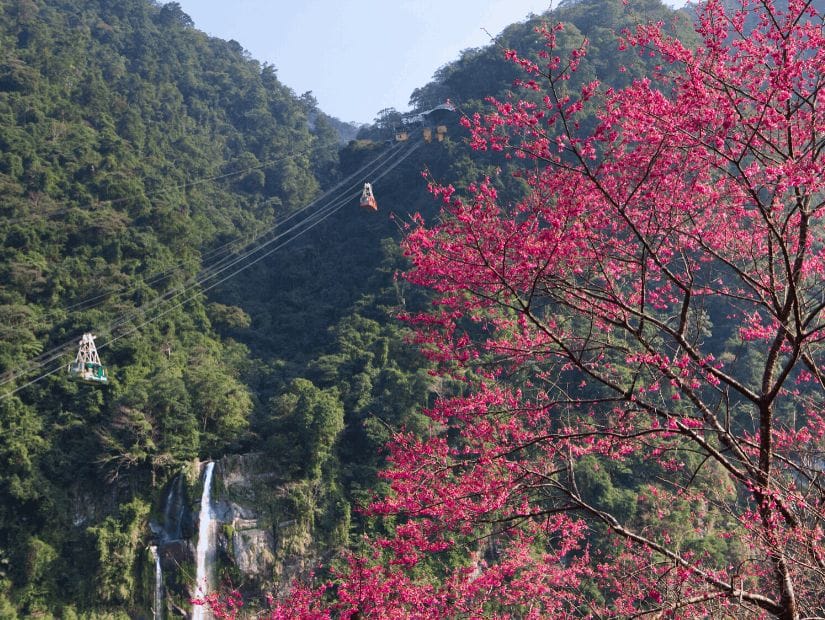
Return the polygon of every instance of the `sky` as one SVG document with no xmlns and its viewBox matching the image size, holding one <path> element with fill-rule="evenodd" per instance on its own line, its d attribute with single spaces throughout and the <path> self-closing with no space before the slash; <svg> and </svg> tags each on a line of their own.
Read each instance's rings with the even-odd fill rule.
<svg viewBox="0 0 825 620">
<path fill-rule="evenodd" d="M 457 58 L 462 50 L 486 45 L 509 24 L 526 19 L 530 13 L 541 14 L 550 6 L 550 0 L 177 0 L 184 12 L 192 18 L 196 28 L 220 39 L 234 39 L 257 61 L 274 65 L 279 80 L 299 95 L 311 90 L 323 112 L 346 122 L 372 123 L 378 111 L 391 107 L 403 112 L 408 110 L 409 97 L 413 90 L 428 83 L 438 68 Z"/>
</svg>

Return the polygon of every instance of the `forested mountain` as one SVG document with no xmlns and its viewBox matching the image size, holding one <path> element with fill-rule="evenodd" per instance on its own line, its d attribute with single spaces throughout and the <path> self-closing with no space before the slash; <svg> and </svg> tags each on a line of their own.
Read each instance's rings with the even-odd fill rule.
<svg viewBox="0 0 825 620">
<path fill-rule="evenodd" d="M 231 323 L 239 311 L 212 303 L 195 289 L 181 297 L 178 292 L 236 241 L 249 239 L 310 200 L 337 178 L 337 137 L 329 119 L 278 81 L 274 67 L 251 60 L 238 43 L 213 39 L 197 31 L 175 3 L 160 6 L 141 0 L 118 2 L 34 2 L 25 0 L 0 2 L 0 174 L 3 250 L 0 297 L 3 329 L 0 358 L 5 392 L 54 369 L 51 375 L 2 399 L 0 421 L 0 546 L 3 590 L 24 616 L 72 602 L 82 609 L 123 605 L 135 600 L 134 561 L 145 537 L 146 519 L 156 489 L 187 461 L 220 454 L 237 444 L 247 430 L 255 396 L 239 375 L 248 354 L 243 346 L 220 338 L 212 327 Z M 75 341 L 83 331 L 94 331 L 111 376 L 111 387 L 101 390 L 66 382 L 63 369 L 69 358 L 53 359 L 52 348 Z M 159 303 L 173 295 L 184 304 Z"/>
<path fill-rule="evenodd" d="M 374 490 L 381 446 L 395 429 L 423 427 L 420 409 L 453 386 L 433 382 L 427 362 L 405 341 L 406 329 L 393 318 L 400 311 L 418 308 L 427 300 L 395 275 L 405 262 L 396 242 L 410 213 L 433 217 L 437 209 L 419 173 L 426 168 L 435 180 L 465 185 L 486 172 L 507 196 L 520 196 L 523 181 L 509 177 L 503 155 L 470 153 L 458 116 L 480 110 L 486 96 L 504 97 L 518 75 L 501 48 L 536 54 L 541 46 L 534 29 L 545 19 L 566 21 L 563 48 L 574 48 L 587 36 L 591 51 L 578 78 L 622 86 L 647 69 L 636 56 L 616 53 L 615 32 L 642 20 L 672 20 L 675 14 L 656 0 L 633 2 L 628 10 L 620 0 L 565 2 L 554 12 L 507 28 L 489 48 L 467 50 L 412 94 L 411 103 L 420 113 L 451 99 L 459 111 L 444 121 L 448 129 L 444 141 L 421 142 L 422 125 L 412 125 L 408 143 L 394 143 L 394 126 L 381 120 L 339 151 L 340 122 L 325 115 L 310 96 L 299 97 L 278 80 L 275 67 L 252 60 L 239 42 L 218 40 L 198 31 L 176 3 L 159 4 L 144 0 L 0 0 L 0 317 L 0 373 L 0 617 L 146 616 L 150 598 L 145 553 L 168 483 L 182 470 L 197 489 L 196 462 L 236 453 L 261 452 L 311 520 L 320 547 L 333 551 L 373 524 L 352 517 L 351 506 Z M 360 170 L 372 160 L 397 152 L 407 157 L 377 184 L 379 214 L 360 213 L 355 198 L 279 251 L 220 283 L 204 279 L 243 250 L 271 240 L 292 216 L 354 173 L 358 184 L 372 179 Z M 111 378 L 108 388 L 95 388 L 67 381 L 64 370 L 82 333 L 93 331 Z M 687 33 L 689 16 L 683 13 L 675 26 Z"/>
</svg>

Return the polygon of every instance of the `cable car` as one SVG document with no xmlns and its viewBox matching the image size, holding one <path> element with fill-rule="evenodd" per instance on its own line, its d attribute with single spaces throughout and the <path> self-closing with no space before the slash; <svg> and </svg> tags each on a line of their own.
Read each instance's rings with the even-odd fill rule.
<svg viewBox="0 0 825 620">
<path fill-rule="evenodd" d="M 79 349 L 75 361 L 69 364 L 67 368 L 69 378 L 72 380 L 92 384 L 108 384 L 108 378 L 106 369 L 101 362 L 94 343 L 95 336 L 90 333 L 84 333 L 79 344 Z"/>
<path fill-rule="evenodd" d="M 360 206 L 366 209 L 377 212 L 378 209 L 376 200 L 373 193 L 372 185 L 368 182 L 364 184 L 364 186 L 360 200 Z"/>
</svg>

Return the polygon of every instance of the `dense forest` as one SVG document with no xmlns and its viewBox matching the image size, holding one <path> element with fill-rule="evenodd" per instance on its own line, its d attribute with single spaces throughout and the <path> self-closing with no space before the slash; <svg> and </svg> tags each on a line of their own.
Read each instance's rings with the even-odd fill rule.
<svg viewBox="0 0 825 620">
<path fill-rule="evenodd" d="M 411 94 L 412 115 L 385 110 L 353 140 L 341 142 L 351 127 L 324 114 L 310 94 L 298 95 L 279 81 L 276 67 L 253 60 L 238 42 L 218 40 L 198 31 L 178 4 L 135 0 L 0 0 L 0 252 L 0 377 L 0 617 L 151 617 L 151 578 L 146 551 L 171 481 L 183 471 L 192 494 L 198 493 L 197 463 L 236 454 L 260 453 L 287 493 L 293 515 L 304 515 L 313 533 L 313 559 L 359 543 L 359 535 L 391 526 L 361 514 L 357 508 L 387 484 L 376 477 L 385 442 L 400 428 L 423 434 L 429 422 L 420 412 L 441 396 L 460 394 L 464 383 L 433 376 L 432 363 L 411 346 L 409 328 L 395 317 L 429 306 L 428 295 L 397 276 L 408 265 L 398 243 L 413 212 L 434 221 L 439 209 L 420 173 L 439 183 L 466 186 L 487 174 L 505 202 L 524 196 L 526 186 L 503 153 L 471 151 L 461 118 L 484 110 L 489 96 L 505 99 L 522 75 L 503 49 L 536 58 L 543 48 L 535 28 L 546 21 L 566 23 L 558 45 L 569 52 L 588 40 L 589 52 L 570 86 L 573 90 L 595 79 L 619 89 L 653 70 L 651 63 L 631 51 L 618 52 L 615 34 L 640 22 L 661 21 L 692 42 L 691 13 L 671 11 L 657 0 L 579 0 L 506 28 L 489 47 L 466 50 Z M 379 214 L 361 212 L 355 195 L 304 232 L 286 237 L 292 218 L 312 213 L 349 179 L 359 184 L 382 156 L 397 162 L 376 184 Z M 111 380 L 103 389 L 70 382 L 64 373 L 82 333 L 93 332 Z M 591 494 L 635 514 L 638 495 L 626 470 L 592 470 Z M 422 141 L 422 122 L 408 120 L 449 100 L 457 110 L 444 119 L 444 140 Z M 682 533 L 701 552 L 721 555 L 728 548 Z M 407 142 L 395 142 L 401 126 L 410 130 Z"/>
<path fill-rule="evenodd" d="M 176 4 L 158 6 L 148 2 L 23 2 L 2 2 L 2 106 L 3 314 L 2 365 L 6 394 L 2 402 L 2 513 L 0 520 L 5 615 L 53 612 L 68 617 L 64 604 L 83 609 L 128 609 L 140 595 L 135 564 L 147 533 L 146 520 L 164 482 L 184 464 L 235 449 L 247 439 L 258 396 L 250 386 L 247 347 L 218 333 L 249 320 L 242 310 L 213 301 L 190 286 L 205 267 L 273 226 L 276 219 L 305 205 L 336 179 L 338 135 L 310 97 L 299 98 L 278 80 L 274 68 L 251 60 L 237 43 L 217 40 L 198 32 Z M 55 358 L 55 348 L 93 331 L 112 378 L 107 389 L 92 389 L 65 381 L 63 369 L 72 353 Z M 50 375 L 24 388 L 25 383 L 45 372 Z"/>
</svg>

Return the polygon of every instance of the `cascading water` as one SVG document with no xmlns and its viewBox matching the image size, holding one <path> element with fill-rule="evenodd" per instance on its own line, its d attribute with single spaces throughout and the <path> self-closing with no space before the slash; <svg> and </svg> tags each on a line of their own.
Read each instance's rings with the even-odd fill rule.
<svg viewBox="0 0 825 620">
<path fill-rule="evenodd" d="M 160 555 L 157 547 L 153 545 L 149 548 L 155 562 L 155 585 L 153 607 L 153 616 L 155 620 L 162 620 L 163 616 L 163 579 L 161 561 Z"/>
<path fill-rule="evenodd" d="M 200 508 L 198 538 L 196 554 L 196 584 L 195 597 L 200 598 L 206 596 L 210 590 L 209 580 L 214 557 L 214 538 L 213 517 L 211 507 L 211 487 L 214 462 L 209 462 L 206 466 L 203 484 L 203 491 Z M 204 620 L 211 616 L 204 605 L 195 604 L 193 607 L 192 620 Z"/>
<path fill-rule="evenodd" d="M 177 540 L 181 538 L 182 534 L 182 524 L 185 507 L 185 500 L 183 488 L 184 476 L 178 475 L 169 486 L 169 490 L 165 504 L 164 515 L 164 531 L 163 535 L 165 540 Z"/>
</svg>

